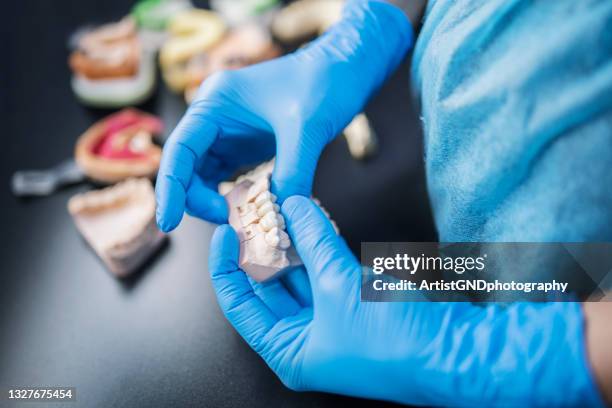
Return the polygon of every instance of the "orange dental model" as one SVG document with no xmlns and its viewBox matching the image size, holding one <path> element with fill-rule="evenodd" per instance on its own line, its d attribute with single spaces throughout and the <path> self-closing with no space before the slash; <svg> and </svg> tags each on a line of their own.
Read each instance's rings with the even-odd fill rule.
<svg viewBox="0 0 612 408">
<path fill-rule="evenodd" d="M 133 76 L 138 69 L 140 54 L 140 44 L 138 40 L 134 21 L 128 17 L 117 23 L 108 24 L 83 35 L 78 42 L 78 48 L 70 55 L 69 64 L 72 70 L 76 73 L 90 79 L 112 78 Z"/>
<path fill-rule="evenodd" d="M 98 28 L 81 34 L 76 42 L 76 48 L 69 57 L 69 64 L 73 72 L 72 87 L 75 94 L 86 105 L 109 108 L 128 106 L 142 102 L 150 96 L 154 88 L 155 82 L 155 72 L 153 51 L 144 49 L 142 42 L 139 37 L 134 20 L 129 16 L 118 22 L 104 25 Z"/>
</svg>

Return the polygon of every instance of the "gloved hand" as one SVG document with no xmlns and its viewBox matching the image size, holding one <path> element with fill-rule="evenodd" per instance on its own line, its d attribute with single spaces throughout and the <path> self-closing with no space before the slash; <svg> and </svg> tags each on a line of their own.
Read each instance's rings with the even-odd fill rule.
<svg viewBox="0 0 612 408">
<path fill-rule="evenodd" d="M 221 308 L 234 327 L 288 387 L 297 390 L 313 390 L 413 404 L 475 406 L 577 406 L 602 405 L 587 366 L 581 306 L 576 303 L 517 303 L 505 308 L 493 305 L 481 307 L 466 303 L 368 303 L 360 301 L 361 267 L 319 208 L 306 197 L 295 196 L 286 200 L 281 208 L 287 222 L 287 228 L 308 273 L 312 290 L 313 306 L 303 306 L 277 281 L 261 284 L 252 281 L 237 267 L 239 247 L 236 233 L 227 225 L 218 227 L 212 240 L 209 265 L 213 284 Z"/>
<path fill-rule="evenodd" d="M 399 8 L 378 0 L 350 0 L 345 8 L 342 20 L 312 44 L 290 55 L 239 70 L 219 73 L 204 81 L 196 98 L 165 145 L 156 188 L 158 225 L 165 232 L 178 226 L 185 209 L 193 215 L 218 223 L 227 221 L 226 201 L 215 191 L 218 183 L 228 177 L 240 166 L 258 163 L 276 154 L 275 168 L 272 177 L 272 190 L 281 201 L 290 195 L 298 194 L 309 196 L 317 161 L 324 146 L 336 136 L 364 106 L 370 96 L 397 66 L 413 42 L 413 33 L 409 20 Z"/>
</svg>

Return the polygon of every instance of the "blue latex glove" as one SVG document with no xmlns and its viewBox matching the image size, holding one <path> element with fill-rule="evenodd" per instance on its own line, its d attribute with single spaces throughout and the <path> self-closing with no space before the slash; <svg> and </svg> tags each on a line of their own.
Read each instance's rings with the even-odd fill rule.
<svg viewBox="0 0 612 408">
<path fill-rule="evenodd" d="M 286 200 L 281 209 L 286 218 L 288 231 L 307 270 L 312 289 L 313 305 L 304 307 L 277 281 L 261 284 L 250 281 L 237 265 L 239 248 L 237 237 L 232 228 L 226 225 L 218 227 L 212 240 L 209 265 L 213 284 L 221 308 L 234 327 L 288 387 L 297 390 L 314 390 L 415 404 L 474 406 L 591 406 L 602 405 L 587 366 L 584 341 L 584 323 L 580 305 L 575 303 L 517 304 L 504 308 L 497 306 L 480 307 L 467 303 L 368 303 L 360 301 L 361 267 L 319 208 L 306 197 L 296 196 Z"/>
<path fill-rule="evenodd" d="M 218 223 L 226 221 L 228 215 L 225 200 L 216 191 L 218 183 L 228 177 L 240 166 L 258 163 L 277 154 L 271 188 L 281 201 L 292 194 L 310 195 L 315 167 L 322 149 L 360 112 L 371 95 L 397 66 L 413 42 L 412 28 L 407 18 L 401 10 L 385 2 L 370 0 L 350 0 L 345 8 L 342 20 L 321 37 L 305 48 L 287 56 L 239 70 L 224 72 L 213 76 L 204 82 L 196 98 L 170 137 L 164 149 L 156 188 L 158 225 L 165 232 L 178 226 L 185 209 L 193 215 Z"/>
<path fill-rule="evenodd" d="M 413 75 L 422 103 L 422 114 L 426 145 L 428 187 L 441 241 L 459 242 L 463 241 L 550 242 L 612 241 L 612 107 L 612 2 L 608 0 L 592 0 L 584 1 L 432 0 L 416 44 L 413 59 Z"/>
</svg>

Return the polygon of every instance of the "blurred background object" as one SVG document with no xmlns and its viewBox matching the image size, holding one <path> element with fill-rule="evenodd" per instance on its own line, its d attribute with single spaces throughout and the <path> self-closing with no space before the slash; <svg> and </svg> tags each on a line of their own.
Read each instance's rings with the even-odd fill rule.
<svg viewBox="0 0 612 408">
<path fill-rule="evenodd" d="M 131 14 L 138 24 L 139 30 L 139 35 L 144 47 L 153 51 L 157 51 L 168 37 L 167 28 L 169 22 L 175 15 L 193 7 L 192 3 L 188 0 L 139 0 L 132 9 Z"/>
<path fill-rule="evenodd" d="M 45 170 L 20 170 L 14 173 L 11 182 L 12 193 L 20 197 L 48 195 L 63 187 L 88 179 L 103 184 L 111 184 L 133 177 L 146 177 L 153 179 L 158 171 L 161 158 L 161 148 L 154 143 L 154 138 L 160 135 L 163 130 L 163 124 L 157 117 L 143 113 L 131 108 L 127 108 L 95 123 L 78 138 L 74 151 L 74 159 L 66 159 L 60 164 Z"/>
<path fill-rule="evenodd" d="M 215 11 L 232 27 L 238 26 L 256 20 L 260 23 L 267 23 L 279 8 L 281 2 L 278 0 L 210 0 L 211 9 Z"/>
<path fill-rule="evenodd" d="M 162 31 L 166 30 L 170 19 L 177 14 L 193 7 L 189 0 L 140 0 L 132 9 L 132 14 L 141 28 L 156 31 Z"/>
<path fill-rule="evenodd" d="M 253 22 L 249 22 L 233 29 L 225 36 L 223 40 L 214 47 L 207 53 L 196 55 L 188 62 L 186 73 L 186 80 L 185 99 L 189 103 L 193 100 L 200 85 L 207 77 L 218 71 L 236 69 L 280 56 L 281 50 L 274 44 L 270 35 L 265 28 Z"/>
<path fill-rule="evenodd" d="M 166 237 L 163 233 L 158 230 L 155 219 L 155 195 L 150 180 L 142 178 L 140 179 L 129 179 L 113 186 L 76 195 L 69 200 L 68 209 L 73 218 L 76 225 L 80 232 L 113 274 L 121 278 L 125 277 L 133 273 L 147 261 L 160 247 Z"/>
<path fill-rule="evenodd" d="M 349 125 L 344 129 L 343 133 L 347 141 L 349 151 L 354 158 L 359 159 L 364 159 L 376 153 L 377 145 L 377 140 L 376 135 L 367 117 L 364 113 L 362 113 L 357 115 Z"/>
<path fill-rule="evenodd" d="M 176 92 L 183 92 L 187 84 L 187 66 L 191 58 L 207 51 L 220 41 L 225 32 L 226 26 L 222 19 L 216 14 L 207 10 L 199 9 L 190 9 L 177 14 L 170 20 L 167 29 L 170 36 L 161 47 L 159 59 L 164 80 L 169 88 Z"/>
<path fill-rule="evenodd" d="M 80 134 L 115 111 L 83 106 L 72 93 L 66 41 L 79 27 L 101 25 L 122 20 L 130 12 L 137 25 L 141 40 L 144 26 L 154 34 L 159 43 L 143 41 L 149 50 L 167 40 L 164 28 L 174 13 L 157 21 L 130 1 L 120 0 L 70 2 L 66 0 L 28 0 L 7 3 L 5 52 L 6 62 L 0 68 L 0 109 L 5 134 L 0 165 L 2 224 L 6 232 L 0 239 L 3 263 L 0 278 L 0 362 L 0 386 L 57 384 L 77 387 L 78 406 L 96 407 L 171 406 L 262 406 L 322 407 L 342 404 L 378 406 L 382 404 L 316 393 L 289 392 L 231 328 L 218 309 L 207 271 L 208 243 L 215 226 L 190 217 L 172 235 L 172 240 L 133 274 L 122 280 L 109 279 L 106 268 L 76 231 L 66 206 L 71 196 L 100 187 L 89 182 L 65 189 L 43 199 L 19 199 L 10 194 L 11 175 L 20 168 L 48 168 L 71 156 Z M 348 152 L 346 140 L 338 137 L 324 150 L 313 188 L 357 256 L 362 241 L 436 241 L 436 235 L 431 218 L 424 177 L 420 124 L 410 97 L 408 59 L 364 109 L 378 138 L 377 154 L 366 161 L 355 161 Z M 172 92 L 161 80 L 150 96 L 137 107 L 158 117 L 166 125 L 160 141 L 172 130 L 187 107 L 183 95 Z M 177 2 L 178 13 L 192 7 L 207 8 L 208 2 Z M 167 2 L 160 0 L 147 7 L 166 7 Z M 282 45 L 285 52 L 302 44 Z"/>
<path fill-rule="evenodd" d="M 158 170 L 161 158 L 161 148 L 153 143 L 153 137 L 161 134 L 163 130 L 163 124 L 160 119 L 152 115 L 143 113 L 133 109 L 124 109 L 97 122 L 84 133 L 77 141 L 75 152 L 75 159 L 78 165 L 89 178 L 98 182 L 109 184 L 115 183 L 133 177 L 146 177 L 151 179 L 155 177 Z"/>
<path fill-rule="evenodd" d="M 306 40 L 322 33 L 340 19 L 344 2 L 344 0 L 298 0 L 283 8 L 274 18 L 272 24 L 272 31 L 276 38 L 286 43 L 290 44 Z"/>
<path fill-rule="evenodd" d="M 74 47 L 69 59 L 69 64 L 73 72 L 72 87 L 76 96 L 83 104 L 95 107 L 110 108 L 123 107 L 141 103 L 150 97 L 153 92 L 156 82 L 153 52 L 143 45 L 138 33 L 135 21 L 130 17 L 126 17 L 115 23 L 107 23 L 95 28 L 84 28 L 77 30 L 70 42 Z"/>
</svg>

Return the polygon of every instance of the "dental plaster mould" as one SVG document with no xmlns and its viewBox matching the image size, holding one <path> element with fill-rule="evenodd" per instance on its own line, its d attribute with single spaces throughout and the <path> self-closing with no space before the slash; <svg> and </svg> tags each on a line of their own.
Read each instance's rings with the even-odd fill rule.
<svg viewBox="0 0 612 408">
<path fill-rule="evenodd" d="M 79 194 L 71 198 L 68 203 L 68 210 L 73 218 L 78 230 L 112 273 L 118 277 L 126 277 L 143 265 L 160 247 L 167 236 L 157 229 L 155 221 L 155 197 L 151 182 L 147 179 L 130 179 L 123 182 L 101 190 Z"/>
<path fill-rule="evenodd" d="M 175 15 L 183 11 L 193 8 L 191 1 L 187 0 L 140 0 L 132 9 L 131 14 L 139 28 L 139 34 L 145 46 L 156 52 L 166 40 L 168 36 L 166 29 L 169 22 Z"/>
<path fill-rule="evenodd" d="M 114 183 L 132 177 L 144 177 L 153 178 L 157 173 L 161 157 L 161 148 L 153 143 L 153 137 L 160 134 L 163 130 L 163 123 L 157 117 L 139 111 L 135 109 L 125 109 L 94 124 L 78 139 L 75 149 L 75 160 L 80 169 L 91 179 L 103 183 Z"/>
<path fill-rule="evenodd" d="M 341 18 L 342 10 L 344 4 L 344 0 L 299 0 L 284 7 L 273 19 L 271 28 L 274 36 L 284 43 L 293 44 L 306 40 L 321 34 Z"/>
<path fill-rule="evenodd" d="M 210 0 L 211 9 L 218 13 L 231 27 L 237 27 L 249 22 L 256 20 L 262 23 L 270 23 L 268 21 L 277 9 L 279 2 L 278 0 Z"/>
<path fill-rule="evenodd" d="M 137 32 L 135 21 L 131 17 L 127 17 L 118 22 L 104 25 L 95 29 L 86 31 L 76 35 L 77 39 L 73 41 L 76 46 L 69 59 L 69 64 L 73 73 L 71 84 L 73 91 L 79 100 L 86 105 L 95 107 L 108 108 L 123 107 L 140 103 L 149 98 L 154 90 L 156 78 L 153 53 L 143 47 Z"/>
<path fill-rule="evenodd" d="M 187 84 L 185 92 L 185 99 L 189 104 L 193 99 L 201 83 L 209 76 L 218 71 L 236 69 L 266 60 L 277 57 L 281 54 L 280 49 L 274 44 L 270 35 L 266 30 L 256 23 L 247 23 L 230 31 L 223 40 L 206 53 L 193 57 L 188 64 L 186 73 L 187 77 Z"/>
<path fill-rule="evenodd" d="M 378 144 L 376 135 L 367 117 L 364 113 L 359 113 L 344 130 L 343 133 L 346 139 L 350 153 L 355 159 L 361 160 L 371 156 L 377 151 Z"/>
<path fill-rule="evenodd" d="M 216 13 L 201 9 L 191 9 L 176 14 L 170 21 L 167 28 L 170 36 L 161 48 L 159 57 L 163 78 L 169 88 L 178 93 L 183 93 L 187 84 L 187 67 L 190 60 L 195 56 L 206 52 L 221 40 L 225 32 L 225 25 L 223 21 Z"/>
<path fill-rule="evenodd" d="M 270 161 L 261 165 L 254 170 L 240 177 L 233 183 L 229 182 L 220 184 L 219 191 L 225 195 L 229 208 L 229 223 L 235 230 L 238 236 L 240 244 L 239 266 L 257 282 L 263 282 L 278 277 L 302 263 L 287 233 L 284 217 L 280 213 L 280 208 L 276 201 L 276 197 L 270 191 L 270 178 L 274 164 Z M 332 221 L 334 228 L 338 234 L 337 225 Z M 329 218 L 329 214 L 321 207 L 325 215 Z M 315 199 L 316 204 L 320 206 L 319 202 Z"/>
</svg>

